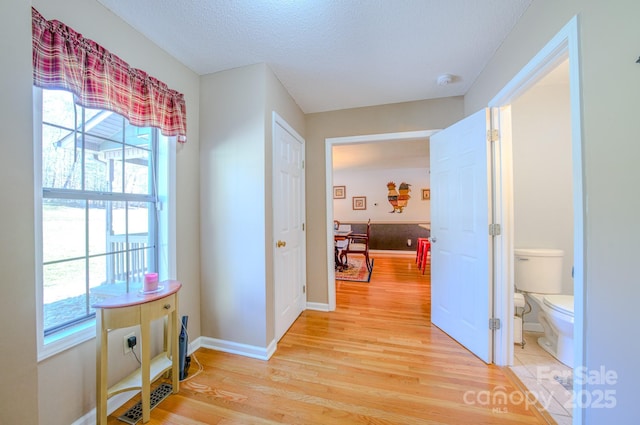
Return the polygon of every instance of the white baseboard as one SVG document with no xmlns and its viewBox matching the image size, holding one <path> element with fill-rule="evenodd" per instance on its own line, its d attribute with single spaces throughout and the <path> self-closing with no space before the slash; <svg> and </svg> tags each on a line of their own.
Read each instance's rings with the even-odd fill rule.
<svg viewBox="0 0 640 425">
<path fill-rule="evenodd" d="M 416 251 L 400 250 L 369 250 L 370 254 L 374 255 L 375 254 L 381 254 L 393 256 L 410 257 L 415 257 L 416 255 Z"/>
<path fill-rule="evenodd" d="M 306 307 L 309 310 L 322 311 L 326 312 L 330 311 L 329 309 L 329 305 L 325 303 L 319 303 L 307 302 Z"/>
<path fill-rule="evenodd" d="M 207 337 L 198 338 L 199 347 L 208 348 L 214 350 L 235 354 L 241 355 L 262 360 L 267 360 L 276 352 L 277 343 L 273 340 L 266 348 L 244 344 Z"/>
<path fill-rule="evenodd" d="M 127 392 L 118 394 L 112 397 L 107 400 L 107 415 L 111 415 L 115 411 L 140 392 L 139 390 L 134 390 Z M 97 423 L 96 412 L 95 406 L 92 410 L 71 424 L 74 425 L 94 425 Z"/>
</svg>

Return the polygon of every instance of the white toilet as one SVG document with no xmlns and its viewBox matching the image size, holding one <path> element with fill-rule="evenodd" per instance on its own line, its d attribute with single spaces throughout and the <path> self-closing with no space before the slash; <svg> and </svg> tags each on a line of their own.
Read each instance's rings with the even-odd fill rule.
<svg viewBox="0 0 640 425">
<path fill-rule="evenodd" d="M 538 322 L 544 327 L 544 335 L 538 339 L 538 344 L 557 359 L 569 367 L 573 367 L 573 343 L 574 299 L 573 295 L 561 295 L 563 251 L 554 249 L 515 249 L 515 286 L 517 290 L 526 294 L 528 299 L 539 306 Z"/>
</svg>

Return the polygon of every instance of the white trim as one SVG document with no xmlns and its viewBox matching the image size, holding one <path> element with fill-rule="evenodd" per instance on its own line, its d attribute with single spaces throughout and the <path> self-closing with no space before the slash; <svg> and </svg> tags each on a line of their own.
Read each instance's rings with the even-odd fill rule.
<svg viewBox="0 0 640 425">
<path fill-rule="evenodd" d="M 568 56 L 569 65 L 573 183 L 574 235 L 574 330 L 574 363 L 577 367 L 585 364 L 585 298 L 584 273 L 585 269 L 584 246 L 584 229 L 585 201 L 583 191 L 583 169 L 580 81 L 579 26 L 578 17 L 574 16 L 489 103 L 490 107 L 505 107 L 528 89 Z M 496 277 L 496 284 L 503 286 L 502 297 L 495 300 L 501 304 L 501 320 L 511 320 L 513 307 L 513 233 L 512 176 L 507 172 L 503 172 L 501 179 L 504 200 L 511 198 L 502 204 L 503 238 L 499 238 L 502 246 L 503 263 Z M 513 332 L 505 332 L 497 343 L 496 350 L 499 354 L 497 364 L 502 365 L 513 364 Z M 583 423 L 584 419 L 583 411 L 576 406 L 573 410 L 573 423 Z M 501 167 L 510 170 L 511 156 L 507 157 L 508 150 L 502 150 Z M 578 395 L 584 390 L 584 385 L 575 379 L 573 391 Z M 500 126 L 509 118 L 502 114 L 508 109 L 501 109 Z"/>
<path fill-rule="evenodd" d="M 304 163 L 306 156 L 306 142 L 304 138 L 279 115 L 276 111 L 272 111 L 272 176 L 271 187 L 275 188 L 277 176 L 273 171 L 275 169 L 276 157 L 274 153 L 276 128 L 278 125 L 293 136 L 301 144 L 301 157 Z M 301 171 L 300 201 L 300 213 L 303 221 L 302 228 L 305 229 L 304 223 L 306 216 L 306 168 L 303 164 Z M 300 237 L 301 257 L 301 262 L 300 266 L 301 270 L 302 282 L 304 288 L 308 287 L 306 277 L 307 273 L 306 268 L 306 230 L 302 230 Z M 274 299 L 275 301 L 276 281 L 276 254 L 274 253 L 272 260 L 272 276 L 274 283 Z M 274 212 L 272 218 L 272 228 L 277 229 L 275 207 L 273 207 L 276 203 L 275 196 L 275 190 L 272 189 L 272 208 Z M 280 330 L 278 328 L 277 312 L 274 307 L 274 334 L 279 338 L 278 334 Z M 305 289 L 303 298 L 300 302 L 300 312 L 304 311 L 307 301 L 307 293 Z M 272 240 L 271 247 L 275 246 L 275 240 Z M 285 328 L 283 335 L 287 332 Z M 292 324 L 290 323 L 287 328 Z M 273 354 L 272 352 L 269 357 Z"/>
<path fill-rule="evenodd" d="M 387 141 L 397 141 L 420 138 L 427 138 L 439 131 L 439 129 L 433 130 L 424 130 L 366 135 L 325 138 L 326 200 L 326 244 L 327 250 L 326 254 L 327 262 L 327 289 L 329 311 L 334 311 L 336 307 L 335 277 L 334 260 L 334 246 L 330 241 L 334 239 L 333 230 L 333 168 L 332 149 L 334 145 L 367 143 Z"/>
<path fill-rule="evenodd" d="M 42 222 L 42 110 L 43 99 L 42 89 L 34 87 L 32 91 L 33 102 L 34 184 L 34 211 L 35 250 L 34 257 L 36 266 L 35 271 L 36 301 L 37 351 L 37 358 L 39 362 L 94 338 L 96 334 L 95 319 L 87 320 L 45 337 L 44 333 L 43 300 L 43 278 L 41 265 L 43 261 Z M 161 208 L 159 216 L 157 232 L 159 233 L 158 262 L 157 266 L 161 272 L 161 279 L 175 279 L 177 274 L 176 265 L 176 157 L 176 137 L 163 137 L 158 129 L 158 166 L 162 161 L 163 167 L 158 167 L 157 186 Z M 161 192 L 167 192 L 164 196 L 160 197 Z M 166 234 L 161 230 L 167 228 Z"/>
<path fill-rule="evenodd" d="M 38 328 L 38 362 L 42 361 L 50 357 L 67 350 L 96 337 L 96 319 L 90 319 L 45 337 L 41 337 L 42 333 L 42 329 Z M 38 306 L 38 313 L 41 314 L 41 310 Z"/>
<path fill-rule="evenodd" d="M 493 363 L 504 366 L 513 363 L 514 332 L 513 328 L 514 294 L 512 264 L 508 259 L 513 251 L 513 232 L 506 229 L 513 229 L 513 194 L 512 183 L 513 179 L 512 154 L 511 109 L 509 105 L 499 108 L 492 108 L 492 128 L 500 130 L 499 138 L 494 154 L 494 175 L 493 210 L 495 223 L 500 223 L 503 231 L 502 236 L 494 239 L 494 289 L 493 316 L 500 319 L 502 326 L 494 335 L 494 354 Z"/>
<path fill-rule="evenodd" d="M 307 302 L 307 310 L 321 311 L 326 312 L 330 311 L 329 309 L 329 305 L 326 303 L 321 303 Z"/>
<path fill-rule="evenodd" d="M 415 257 L 416 255 L 416 251 L 402 250 L 369 250 L 370 254 L 383 254 L 388 256 L 409 257 Z"/>
<path fill-rule="evenodd" d="M 509 363 L 509 356 L 513 356 L 513 343 L 506 345 L 507 353 L 505 358 L 505 351 L 497 349 L 507 341 L 513 341 L 513 314 L 508 313 L 514 311 L 513 294 L 513 285 L 509 285 L 502 282 L 501 273 L 505 266 L 504 261 L 508 254 L 510 235 L 506 234 L 501 237 L 493 237 L 491 259 L 492 263 L 492 289 L 493 293 L 491 301 L 492 317 L 500 319 L 501 326 L 498 330 L 494 331 L 492 345 L 492 364 L 505 365 Z M 492 223 L 499 223 L 503 226 L 510 222 L 510 217 L 502 207 L 505 203 L 505 197 L 509 192 L 505 186 L 505 181 L 511 181 L 511 161 L 504 161 L 505 155 L 509 154 L 508 159 L 511 153 L 510 122 L 508 122 L 509 127 L 506 131 L 507 122 L 501 127 L 500 115 L 502 111 L 498 108 L 490 108 L 491 122 L 491 129 L 499 129 L 502 133 L 496 142 L 494 142 L 490 152 L 492 167 L 491 209 Z M 506 300 L 506 305 L 499 301 Z"/>
<path fill-rule="evenodd" d="M 141 390 L 134 390 L 115 395 L 107 400 L 107 415 L 110 415 L 116 410 L 122 406 L 132 398 L 138 394 Z M 72 425 L 93 425 L 97 423 L 96 414 L 96 410 L 95 406 L 92 410 L 87 413 L 77 420 L 72 423 Z"/>
<path fill-rule="evenodd" d="M 158 167 L 158 196 L 161 207 L 158 226 L 158 243 L 159 247 L 158 258 L 158 269 L 161 280 L 170 279 L 177 280 L 176 237 L 176 164 L 177 138 L 163 136 L 158 130 L 158 148 L 159 160 L 164 162 L 165 167 Z M 161 230 L 166 228 L 166 233 Z"/>
<path fill-rule="evenodd" d="M 43 306 L 43 274 L 41 265 L 43 261 L 42 224 L 42 118 L 43 98 L 42 93 L 42 89 L 34 87 L 32 92 L 33 102 L 33 117 L 34 171 L 34 211 L 35 261 L 35 273 L 36 321 L 37 343 L 37 357 L 39 362 L 54 353 L 45 353 L 44 328 Z M 95 325 L 94 327 L 94 338 L 95 336 Z"/>
<path fill-rule="evenodd" d="M 261 347 L 229 341 L 208 337 L 200 337 L 198 342 L 201 347 L 224 352 L 262 360 L 268 360 L 275 352 L 277 347 L 277 343 L 274 339 L 267 347 Z"/>
</svg>

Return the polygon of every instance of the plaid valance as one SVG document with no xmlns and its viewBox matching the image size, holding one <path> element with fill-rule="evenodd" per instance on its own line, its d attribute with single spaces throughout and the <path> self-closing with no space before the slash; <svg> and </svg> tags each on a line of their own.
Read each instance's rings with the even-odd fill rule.
<svg viewBox="0 0 640 425">
<path fill-rule="evenodd" d="M 178 136 L 178 140 L 182 142 L 186 141 L 186 106 L 183 94 L 168 88 L 166 84 L 150 76 L 143 71 L 131 67 L 124 61 L 93 41 L 84 37 L 69 27 L 56 20 L 48 21 L 36 10 L 32 8 L 33 77 L 35 86 L 51 89 L 64 89 L 74 93 L 77 103 L 85 107 L 109 110 L 122 115 L 128 119 L 132 125 L 157 127 L 165 136 Z"/>
</svg>

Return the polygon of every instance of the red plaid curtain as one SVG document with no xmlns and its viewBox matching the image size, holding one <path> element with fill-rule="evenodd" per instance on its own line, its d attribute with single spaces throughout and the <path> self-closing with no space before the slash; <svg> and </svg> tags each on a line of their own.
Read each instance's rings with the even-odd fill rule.
<svg viewBox="0 0 640 425">
<path fill-rule="evenodd" d="M 36 10 L 32 7 L 33 59 L 33 69 L 34 85 L 44 88 L 68 90 L 75 95 L 77 103 L 85 107 L 109 110 L 125 116 L 132 125 L 157 127 L 165 136 L 178 136 L 178 140 L 182 142 L 186 141 L 186 106 L 183 94 L 169 88 L 165 84 L 142 71 L 131 67 L 124 61 L 93 41 L 85 38 L 71 28 L 56 20 L 48 21 Z"/>
</svg>

